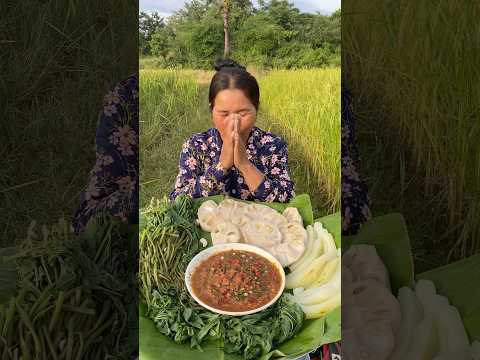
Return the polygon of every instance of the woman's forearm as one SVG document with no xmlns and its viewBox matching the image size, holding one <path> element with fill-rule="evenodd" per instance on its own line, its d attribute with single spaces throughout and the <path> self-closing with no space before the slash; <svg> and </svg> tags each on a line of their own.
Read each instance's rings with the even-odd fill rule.
<svg viewBox="0 0 480 360">
<path fill-rule="evenodd" d="M 263 173 L 259 170 L 258 171 L 257 167 L 250 162 L 248 162 L 242 166 L 238 169 L 242 174 L 249 189 L 252 193 L 255 192 L 258 187 L 263 181 L 265 177 Z"/>
</svg>

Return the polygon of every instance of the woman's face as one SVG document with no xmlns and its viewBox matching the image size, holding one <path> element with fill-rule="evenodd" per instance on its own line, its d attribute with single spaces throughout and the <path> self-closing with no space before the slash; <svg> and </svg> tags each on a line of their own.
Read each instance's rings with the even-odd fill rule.
<svg viewBox="0 0 480 360">
<path fill-rule="evenodd" d="M 222 135 L 228 128 L 229 121 L 233 121 L 233 115 L 238 114 L 240 118 L 239 129 L 240 135 L 246 140 L 256 121 L 256 110 L 254 106 L 241 90 L 237 89 L 225 89 L 218 93 L 215 98 L 212 111 L 212 118 L 214 125 Z"/>
</svg>

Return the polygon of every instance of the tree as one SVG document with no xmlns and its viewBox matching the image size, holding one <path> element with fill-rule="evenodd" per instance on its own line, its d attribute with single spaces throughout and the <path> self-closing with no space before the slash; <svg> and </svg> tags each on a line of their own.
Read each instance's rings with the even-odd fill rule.
<svg viewBox="0 0 480 360">
<path fill-rule="evenodd" d="M 224 34 L 224 58 L 226 58 L 229 56 L 230 50 L 229 30 L 228 25 L 229 12 L 230 0 L 223 0 L 223 14 Z"/>
<path fill-rule="evenodd" d="M 161 27 L 156 30 L 151 37 L 150 44 L 150 50 L 152 55 L 156 56 L 160 56 L 166 58 L 169 51 L 169 35 L 165 27 Z"/>
<path fill-rule="evenodd" d="M 302 13 L 288 0 L 257 0 L 258 8 L 254 8 L 251 0 L 191 0 L 181 9 L 168 18 L 168 22 L 164 22 L 157 14 L 140 13 L 140 46 L 142 54 L 151 54 L 163 58 L 160 64 L 199 68 L 210 68 L 215 58 L 232 56 L 245 65 L 250 65 L 285 68 L 315 67 L 330 65 L 338 65 L 340 57 L 340 10 L 329 16 L 320 14 Z"/>
<path fill-rule="evenodd" d="M 152 40 L 152 36 L 159 28 L 163 28 L 165 26 L 164 19 L 156 12 L 149 14 L 145 12 L 140 12 L 139 17 L 139 40 L 140 52 L 144 55 L 150 55 L 151 53 L 150 41 Z"/>
</svg>

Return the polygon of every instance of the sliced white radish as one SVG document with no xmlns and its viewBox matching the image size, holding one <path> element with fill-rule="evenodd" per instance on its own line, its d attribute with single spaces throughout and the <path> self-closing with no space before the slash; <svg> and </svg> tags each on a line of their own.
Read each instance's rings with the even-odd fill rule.
<svg viewBox="0 0 480 360">
<path fill-rule="evenodd" d="M 336 258 L 336 251 L 330 251 L 313 260 L 308 266 L 303 266 L 294 271 L 286 276 L 286 288 L 291 289 L 301 287 L 306 287 L 315 282 L 327 262 L 335 258 Z"/>
<path fill-rule="evenodd" d="M 437 355 L 438 344 L 438 340 L 437 333 L 434 320 L 430 314 L 426 313 L 426 315 L 422 321 L 417 325 L 414 331 L 413 341 L 412 341 L 406 356 L 405 359 L 425 360 L 429 360 Z"/>
<path fill-rule="evenodd" d="M 313 227 L 309 225 L 306 230 L 307 230 L 307 244 L 306 249 L 302 255 L 299 259 L 288 267 L 293 271 L 294 271 L 303 266 L 304 266 L 312 261 L 317 257 L 320 256 L 323 251 L 323 243 L 319 240 L 316 232 L 315 232 Z"/>
<path fill-rule="evenodd" d="M 390 360 L 401 360 L 406 359 L 407 352 L 414 335 L 414 330 L 421 320 L 421 314 L 418 302 L 414 293 L 409 287 L 404 287 L 399 289 L 398 299 L 400 304 L 401 312 L 401 317 L 402 315 L 400 326 L 395 335 L 395 345 Z"/>
<path fill-rule="evenodd" d="M 326 315 L 341 305 L 341 295 L 339 291 L 338 293 L 331 297 L 327 300 L 321 303 L 313 305 L 304 305 L 300 304 L 304 313 L 305 313 L 307 319 L 318 318 Z"/>
</svg>

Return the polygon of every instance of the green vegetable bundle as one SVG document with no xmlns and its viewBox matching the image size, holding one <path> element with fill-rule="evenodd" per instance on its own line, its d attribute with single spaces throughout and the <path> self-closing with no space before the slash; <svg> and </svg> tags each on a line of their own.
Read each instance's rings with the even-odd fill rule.
<svg viewBox="0 0 480 360">
<path fill-rule="evenodd" d="M 10 299 L 8 304 L 0 308 L 0 355 L 2 359 L 126 359 L 136 352 L 138 342 L 137 331 L 137 300 L 135 270 L 137 266 L 134 239 L 137 229 L 126 229 L 122 224 L 109 218 L 101 218 L 91 222 L 83 235 L 79 237 L 72 234 L 67 223 L 63 221 L 49 228 L 45 226 L 39 229 L 34 223 L 30 228 L 27 238 L 20 243 L 17 257 L 18 273 L 18 294 Z"/>
<path fill-rule="evenodd" d="M 139 263 L 139 273 L 141 293 L 148 306 L 152 304 L 152 294 L 154 289 L 164 292 L 172 286 L 181 290 L 182 295 L 186 294 L 186 289 L 184 283 L 184 272 L 189 262 L 199 250 L 200 231 L 195 222 L 196 214 L 192 200 L 186 196 L 181 196 L 171 203 L 166 200 L 153 199 L 143 213 L 145 223 L 139 235 L 140 258 Z"/>
</svg>

